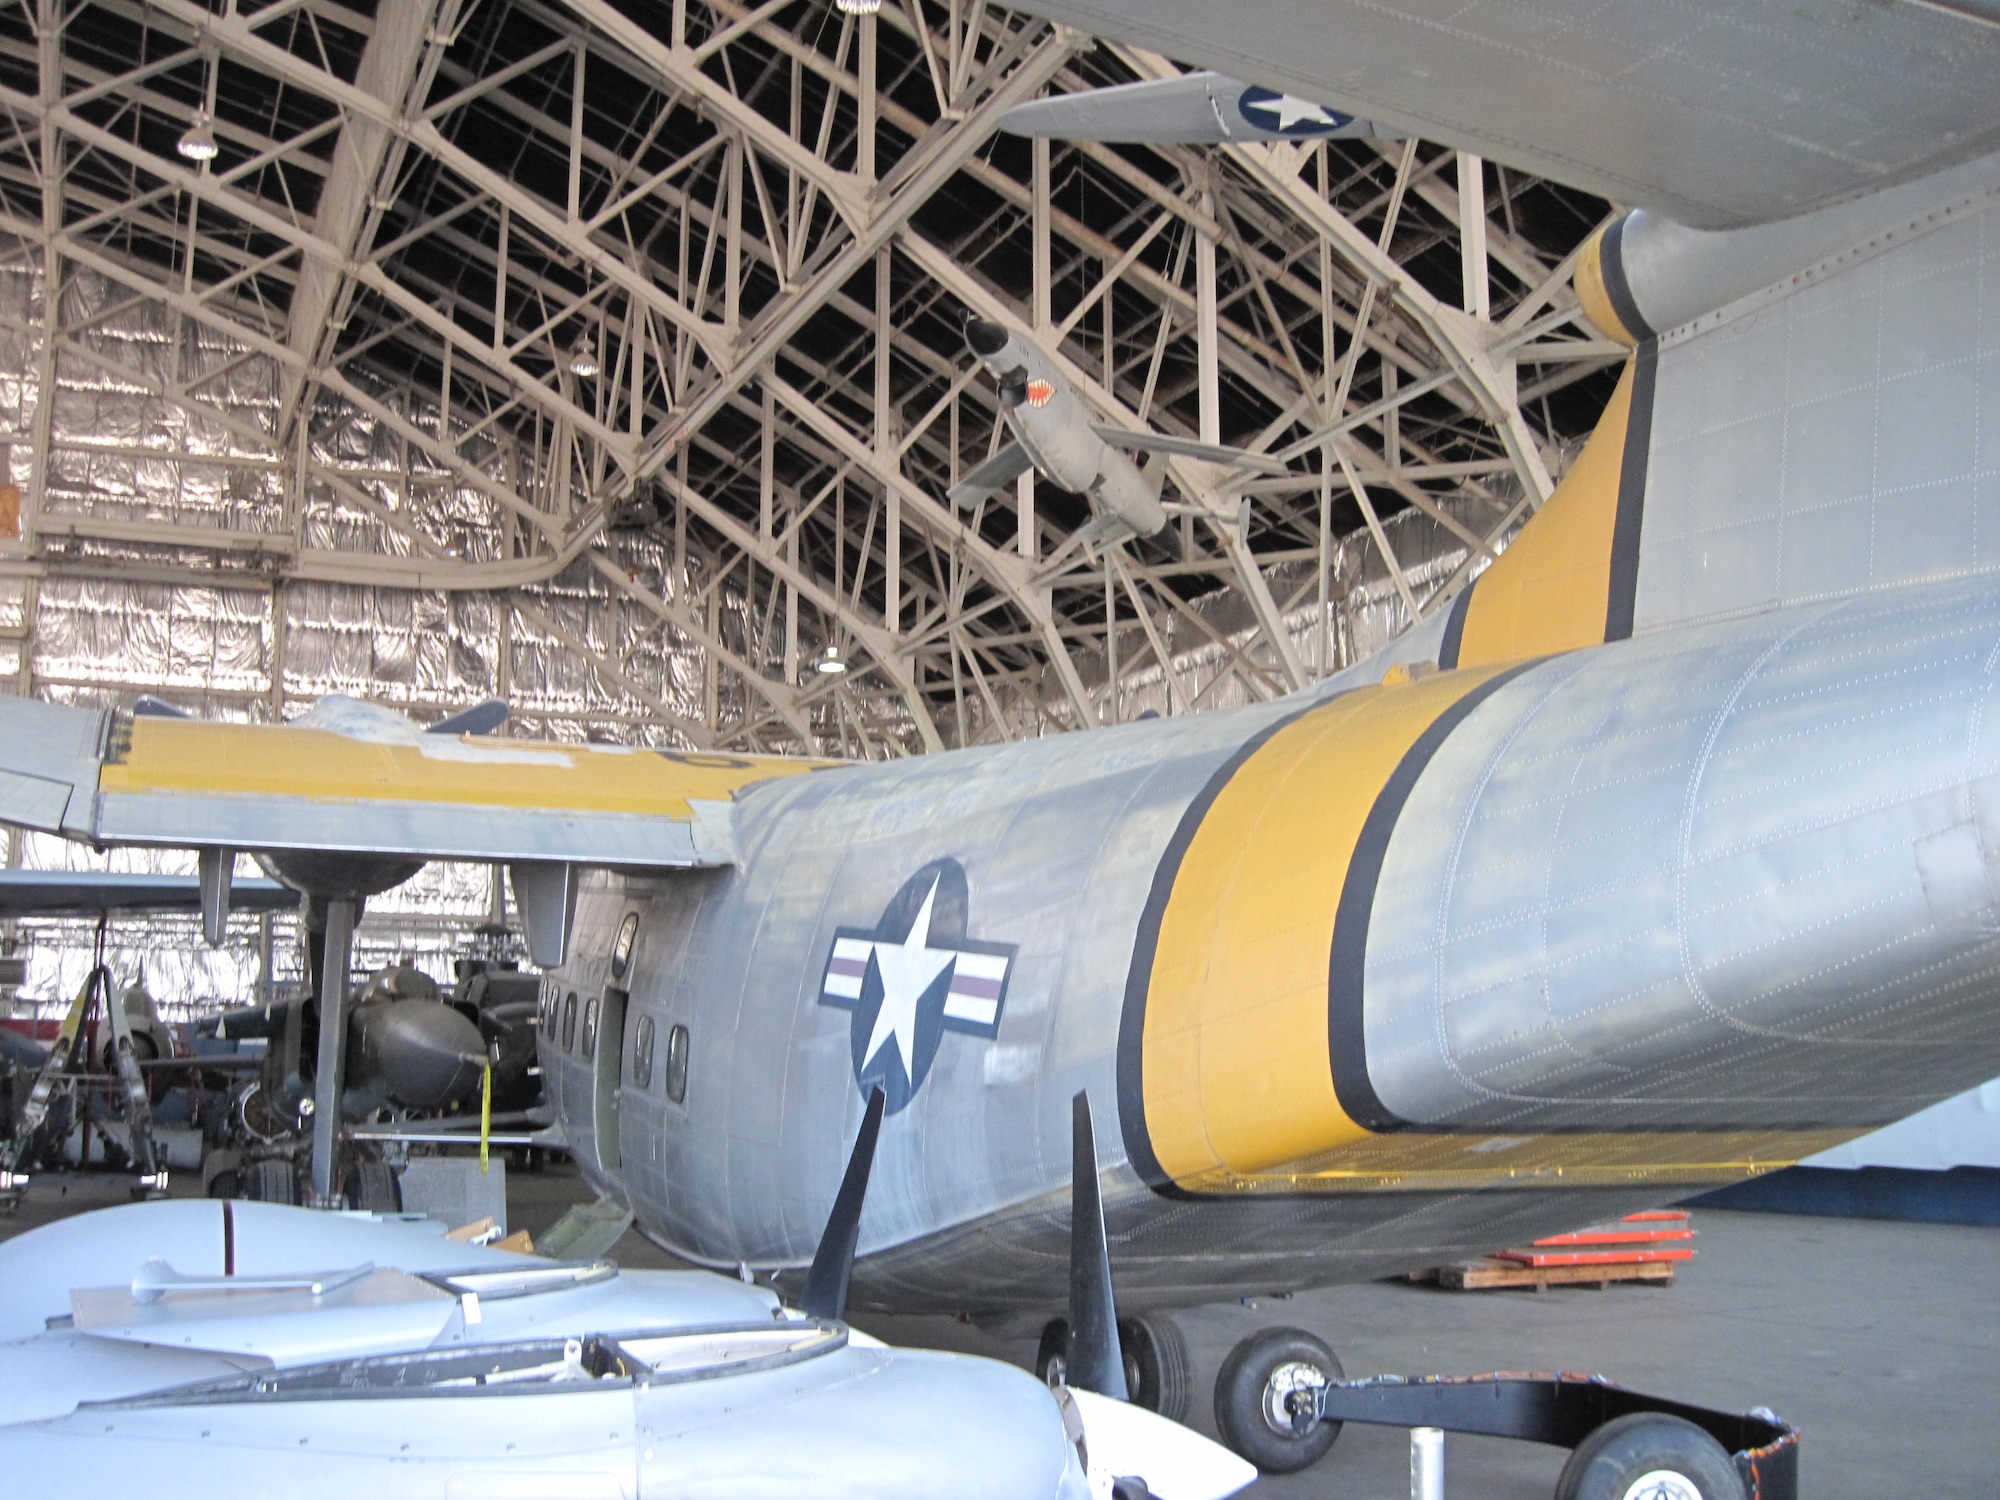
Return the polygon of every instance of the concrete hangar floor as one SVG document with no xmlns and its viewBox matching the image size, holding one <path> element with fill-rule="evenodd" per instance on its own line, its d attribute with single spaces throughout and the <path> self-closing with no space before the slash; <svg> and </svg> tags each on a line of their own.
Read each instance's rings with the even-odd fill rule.
<svg viewBox="0 0 2000 1500">
<path fill-rule="evenodd" d="M 1703 1208 L 1697 1211 L 1698 1254 L 1669 1288 L 1458 1293 L 1386 1281 L 1180 1313 L 1195 1368 L 1196 1392 L 1189 1424 L 1215 1435 L 1208 1397 L 1220 1360 L 1237 1340 L 1259 1327 L 1290 1323 L 1326 1338 L 1352 1375 L 1552 1368 L 1599 1372 L 1642 1390 L 1732 1410 L 1767 1404 L 1803 1429 L 1801 1491 L 1812 1500 L 1991 1495 L 2000 1439 L 1993 1422 L 1993 1394 L 2000 1389 L 2000 1229 L 1734 1212 Z M 1408 1447 L 1402 1430 L 1348 1425 L 1324 1462 L 1302 1473 L 1264 1478 L 1243 1493 L 1254 1500 L 1399 1496 L 1408 1490 Z M 1447 1440 L 1446 1493 L 1453 1500 L 1547 1500 L 1566 1456 L 1557 1448 L 1455 1435 Z M 856 1323 L 894 1342 L 976 1353 L 1031 1367 L 1035 1341 L 996 1337 L 946 1318 L 863 1318 Z M 0 1240 L 67 1214 L 128 1201 L 122 1180 L 41 1179 L 16 1215 L 0 1218 Z M 570 1168 L 509 1178 L 509 1224 L 539 1233 L 588 1192 Z M 610 1253 L 633 1269 L 675 1264 L 634 1232 Z"/>
</svg>

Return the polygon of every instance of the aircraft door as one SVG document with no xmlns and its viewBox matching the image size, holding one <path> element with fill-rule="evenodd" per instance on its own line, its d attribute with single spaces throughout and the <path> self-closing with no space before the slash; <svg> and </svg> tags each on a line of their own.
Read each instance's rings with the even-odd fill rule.
<svg viewBox="0 0 2000 1500">
<path fill-rule="evenodd" d="M 597 1042 L 593 1063 L 593 1132 L 597 1166 L 602 1173 L 617 1173 L 622 1159 L 619 1115 L 621 1086 L 626 1048 L 626 1023 L 629 995 L 623 988 L 607 985 L 603 990 L 597 1023 Z"/>
</svg>

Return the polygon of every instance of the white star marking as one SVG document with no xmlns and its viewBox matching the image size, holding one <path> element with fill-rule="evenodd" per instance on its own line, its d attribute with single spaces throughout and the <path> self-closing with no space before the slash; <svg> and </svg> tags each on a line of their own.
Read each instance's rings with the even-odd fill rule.
<svg viewBox="0 0 2000 1500">
<path fill-rule="evenodd" d="M 1275 98 L 1250 101 L 1246 107 L 1260 114 L 1275 114 L 1277 118 L 1275 129 L 1282 131 L 1291 129 L 1301 123 L 1329 126 L 1337 126 L 1341 123 L 1322 105 L 1287 94 Z"/>
<path fill-rule="evenodd" d="M 927 945 L 938 881 L 934 881 L 905 939 L 900 944 L 876 940 L 873 955 L 883 984 L 883 997 L 865 1054 L 864 1071 L 873 1064 L 883 1047 L 893 1040 L 900 1054 L 906 1079 L 914 1081 L 914 1052 L 917 1002 L 958 956 L 955 950 L 932 949 Z"/>
</svg>

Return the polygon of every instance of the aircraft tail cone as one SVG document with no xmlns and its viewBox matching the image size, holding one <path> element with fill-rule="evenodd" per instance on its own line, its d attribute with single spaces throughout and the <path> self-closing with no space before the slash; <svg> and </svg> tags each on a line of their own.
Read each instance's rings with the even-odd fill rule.
<svg viewBox="0 0 2000 1500">
<path fill-rule="evenodd" d="M 965 325 L 965 336 L 967 345 L 971 352 L 983 358 L 998 354 L 1007 344 L 1009 337 L 1007 329 L 1000 325 L 975 318 L 968 318 Z"/>
<path fill-rule="evenodd" d="M 821 1238 L 798 1303 L 800 1310 L 813 1317 L 836 1320 L 844 1316 L 858 1243 L 859 1226 L 886 1101 L 885 1091 L 878 1087 L 871 1091 L 854 1147 L 836 1199 Z"/>
</svg>

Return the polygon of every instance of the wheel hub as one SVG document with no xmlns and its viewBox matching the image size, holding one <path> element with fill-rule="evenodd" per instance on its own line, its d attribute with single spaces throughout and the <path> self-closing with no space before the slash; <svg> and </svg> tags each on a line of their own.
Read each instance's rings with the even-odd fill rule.
<svg viewBox="0 0 2000 1500">
<path fill-rule="evenodd" d="M 1264 1418 L 1274 1432 L 1289 1437 L 1299 1437 L 1310 1428 L 1317 1411 L 1319 1394 L 1330 1383 L 1327 1374 L 1315 1365 L 1302 1361 L 1292 1361 L 1277 1366 L 1266 1381 L 1262 1403 Z M 1650 1496 L 1632 1496 L 1627 1500 L 1653 1500 Z M 1680 1500 L 1679 1496 L 1668 1496 L 1661 1500 Z M 1702 1500 L 1698 1495 L 1688 1500 Z"/>
<path fill-rule="evenodd" d="M 1629 1484 L 1623 1493 L 1621 1500 L 1705 1500 L 1695 1483 L 1679 1472 L 1662 1469 L 1649 1471 L 1639 1476 Z"/>
</svg>

